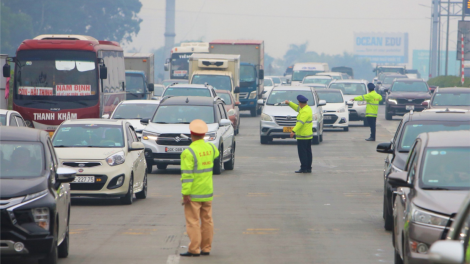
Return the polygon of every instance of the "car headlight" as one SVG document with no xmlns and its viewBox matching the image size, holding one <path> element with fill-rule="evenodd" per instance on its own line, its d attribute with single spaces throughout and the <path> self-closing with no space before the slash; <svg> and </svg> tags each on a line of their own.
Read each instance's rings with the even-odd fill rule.
<svg viewBox="0 0 470 264">
<path fill-rule="evenodd" d="M 36 193 L 30 194 L 28 194 L 22 202 L 24 202 L 34 199 L 43 195 L 47 194 L 48 190 L 47 189 Z"/>
<path fill-rule="evenodd" d="M 106 159 L 107 163 L 111 166 L 119 165 L 124 163 L 125 161 L 125 155 L 123 151 L 121 151 L 112 155 L 107 158 Z"/>
<path fill-rule="evenodd" d="M 419 209 L 415 206 L 413 205 L 411 209 L 412 217 L 411 215 L 411 220 L 412 222 L 424 224 L 437 226 L 444 227 L 446 226 L 450 218 L 436 214 L 426 211 Z"/>
<path fill-rule="evenodd" d="M 346 111 L 345 108 L 341 108 L 336 111 L 338 113 L 344 113 Z"/>
<path fill-rule="evenodd" d="M 237 112 L 233 109 L 230 109 L 227 113 L 228 116 L 234 116 L 236 113 Z"/>
<path fill-rule="evenodd" d="M 368 103 L 365 101 L 356 101 L 358 106 L 361 105 L 365 105 Z"/>
<path fill-rule="evenodd" d="M 269 115 L 262 113 L 261 116 L 261 120 L 266 121 L 273 121 L 272 117 Z"/>
<path fill-rule="evenodd" d="M 253 99 L 257 98 L 257 91 L 252 91 L 249 95 L 249 99 Z"/>
<path fill-rule="evenodd" d="M 144 131 L 142 134 L 142 139 L 147 140 L 153 140 L 155 141 L 159 138 L 157 137 L 161 134 L 146 132 Z"/>
<path fill-rule="evenodd" d="M 49 210 L 49 209 L 45 207 L 43 208 L 35 208 L 31 209 L 34 220 L 37 225 L 45 230 L 49 230 L 50 217 Z"/>
<path fill-rule="evenodd" d="M 204 140 L 207 141 L 214 141 L 217 137 L 217 132 L 208 132 L 210 133 L 206 133 L 204 137 Z"/>
<path fill-rule="evenodd" d="M 389 104 L 390 103 L 397 104 L 397 100 L 395 99 L 388 99 Z"/>
</svg>

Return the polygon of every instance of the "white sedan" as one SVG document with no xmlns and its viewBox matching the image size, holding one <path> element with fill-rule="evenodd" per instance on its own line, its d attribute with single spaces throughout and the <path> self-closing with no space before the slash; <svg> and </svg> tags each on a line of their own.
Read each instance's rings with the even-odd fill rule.
<svg viewBox="0 0 470 264">
<path fill-rule="evenodd" d="M 321 89 L 316 91 L 320 99 L 326 101 L 326 105 L 322 107 L 323 113 L 324 127 L 341 128 L 345 131 L 349 131 L 349 118 L 348 105 L 354 103 L 345 101 L 342 91 L 338 89 Z"/>
</svg>

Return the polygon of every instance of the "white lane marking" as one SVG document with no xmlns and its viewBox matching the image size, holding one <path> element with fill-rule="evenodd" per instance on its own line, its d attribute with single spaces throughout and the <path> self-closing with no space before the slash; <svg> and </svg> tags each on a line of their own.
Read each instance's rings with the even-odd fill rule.
<svg viewBox="0 0 470 264">
<path fill-rule="evenodd" d="M 180 258 L 180 256 L 174 255 L 169 255 L 167 260 L 166 264 L 179 264 Z"/>
</svg>

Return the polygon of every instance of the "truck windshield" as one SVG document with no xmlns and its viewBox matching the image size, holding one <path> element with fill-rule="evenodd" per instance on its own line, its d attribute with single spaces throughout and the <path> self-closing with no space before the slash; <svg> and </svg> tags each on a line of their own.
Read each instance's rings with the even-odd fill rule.
<svg viewBox="0 0 470 264">
<path fill-rule="evenodd" d="M 194 53 L 173 53 L 171 56 L 171 65 L 170 78 L 173 79 L 187 79 L 188 77 L 189 63 L 189 57 Z"/>
<path fill-rule="evenodd" d="M 146 91 L 144 76 L 140 74 L 130 73 L 126 73 L 126 92 L 137 93 L 145 93 Z"/>
<path fill-rule="evenodd" d="M 196 119 L 200 119 L 209 124 L 214 123 L 214 107 L 210 106 L 203 106 L 181 105 L 170 105 L 166 106 L 160 106 L 157 110 L 154 117 L 152 122 L 156 123 L 169 124 L 188 124 Z"/>
<path fill-rule="evenodd" d="M 25 142 L 5 141 L 1 141 L 0 144 L 1 153 L 2 155 L 0 159 L 0 178 L 22 178 L 37 177 L 41 175 L 45 168 L 44 163 L 44 151 L 41 142 Z M 24 165 L 28 163 L 28 167 Z"/>
<path fill-rule="evenodd" d="M 297 102 L 297 95 L 301 95 L 305 96 L 308 100 L 308 105 L 312 106 L 316 104 L 315 103 L 313 99 L 313 95 L 311 91 L 288 90 L 272 90 L 270 94 L 267 103 L 267 105 L 278 105 L 283 104 L 284 101 L 287 100 L 294 102 Z"/>
<path fill-rule="evenodd" d="M 323 71 L 295 71 L 294 69 L 292 77 L 292 81 L 302 81 L 306 76 L 317 75 L 315 74 L 319 73 Z"/>
<path fill-rule="evenodd" d="M 252 65 L 241 65 L 240 68 L 240 82 L 254 82 L 256 79 L 256 70 L 254 66 Z"/>
<path fill-rule="evenodd" d="M 192 84 L 203 84 L 207 83 L 212 86 L 217 90 L 223 90 L 232 91 L 231 79 L 229 76 L 217 75 L 194 75 L 192 79 Z"/>
<path fill-rule="evenodd" d="M 96 53 L 85 51 L 57 50 L 24 50 L 18 52 L 15 76 L 14 100 L 16 105 L 42 109 L 47 108 L 74 109 L 72 108 L 95 106 L 98 102 L 98 85 L 97 78 L 98 74 L 96 64 Z"/>
<path fill-rule="evenodd" d="M 429 92 L 428 88 L 425 82 L 399 82 L 395 81 L 391 89 L 392 92 Z"/>
</svg>

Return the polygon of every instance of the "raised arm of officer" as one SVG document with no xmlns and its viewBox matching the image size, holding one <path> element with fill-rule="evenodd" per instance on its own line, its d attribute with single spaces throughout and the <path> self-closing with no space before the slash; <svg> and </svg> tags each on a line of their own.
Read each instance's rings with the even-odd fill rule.
<svg viewBox="0 0 470 264">
<path fill-rule="evenodd" d="M 286 99 L 285 104 L 288 104 L 294 111 L 299 112 L 300 110 L 300 109 L 299 105 L 296 104 L 288 100 L 287 101 Z"/>
</svg>

